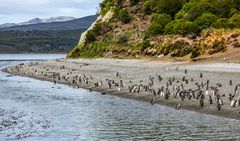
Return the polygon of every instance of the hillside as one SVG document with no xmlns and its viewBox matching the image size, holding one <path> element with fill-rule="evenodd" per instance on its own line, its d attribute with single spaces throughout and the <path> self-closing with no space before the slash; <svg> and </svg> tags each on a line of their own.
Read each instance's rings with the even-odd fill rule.
<svg viewBox="0 0 240 141">
<path fill-rule="evenodd" d="M 71 58 L 86 57 L 115 57 L 119 58 L 124 57 L 136 58 L 143 57 L 152 57 L 159 58 L 163 60 L 194 60 L 212 57 L 220 55 L 226 52 L 234 50 L 240 46 L 240 11 L 240 0 L 105 0 L 100 4 L 101 10 L 98 20 L 87 33 L 80 42 L 67 56 Z"/>
<path fill-rule="evenodd" d="M 60 16 L 58 17 L 54 17 L 39 19 L 41 18 L 35 18 L 25 22 L 15 23 L 8 23 L 2 24 L 1 23 L 0 28 L 5 28 L 17 26 L 26 25 L 36 24 L 45 23 L 61 22 L 64 22 L 76 19 L 75 17 L 64 16 Z"/>
<path fill-rule="evenodd" d="M 11 27 L 5 28 L 0 28 L 0 31 L 6 31 L 13 30 L 22 31 L 39 30 L 43 31 L 44 30 L 48 30 L 46 31 L 53 30 L 69 30 L 80 29 L 84 29 L 88 28 L 90 24 L 94 22 L 96 19 L 96 15 L 92 15 L 94 16 L 89 16 L 72 20 L 64 22 L 59 22 L 43 23 L 37 24 L 23 25 Z"/>
<path fill-rule="evenodd" d="M 96 19 L 96 16 L 90 16 L 82 18 L 65 22 L 60 22 L 40 24 L 36 24 L 20 26 L 17 26 L 9 28 L 4 28 L 0 29 L 0 53 L 30 53 L 28 52 L 35 53 L 66 53 L 72 49 L 78 42 L 81 33 L 85 31 Z"/>
</svg>

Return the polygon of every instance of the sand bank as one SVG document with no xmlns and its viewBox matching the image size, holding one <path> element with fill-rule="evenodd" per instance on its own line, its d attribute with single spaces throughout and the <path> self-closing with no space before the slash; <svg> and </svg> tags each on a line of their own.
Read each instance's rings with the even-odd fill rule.
<svg viewBox="0 0 240 141">
<path fill-rule="evenodd" d="M 235 92 L 236 85 L 240 84 L 240 65 L 234 64 L 219 64 L 215 63 L 209 64 L 205 64 L 169 63 L 156 61 L 136 60 L 97 59 L 82 59 L 76 60 L 72 59 L 59 59 L 53 60 L 27 63 L 9 67 L 3 70 L 9 73 L 44 80 L 70 85 L 76 88 L 82 88 L 100 92 L 102 94 L 108 94 L 128 98 L 165 105 L 172 107 L 175 107 L 178 103 L 184 109 L 225 117 L 240 119 L 240 107 L 235 104 L 236 106 L 233 108 L 229 99 L 229 93 L 234 94 Z M 182 91 L 191 89 L 197 93 L 200 86 L 204 96 L 203 100 L 204 106 L 200 107 L 199 97 L 196 98 L 185 96 L 183 100 L 176 91 L 177 87 Z M 221 99 L 223 103 L 221 103 L 221 110 L 217 109 L 218 100 L 216 100 L 211 87 L 217 88 Z M 160 91 L 166 94 L 166 87 L 169 91 L 169 97 L 161 96 L 158 92 Z M 210 104 L 209 99 L 209 95 L 212 95 L 213 104 Z M 239 100 L 240 94 L 232 98 L 235 100 Z M 205 84 L 209 81 L 208 91 Z M 230 80 L 232 81 L 232 85 L 230 84 Z M 160 75 L 161 80 L 158 79 Z"/>
</svg>

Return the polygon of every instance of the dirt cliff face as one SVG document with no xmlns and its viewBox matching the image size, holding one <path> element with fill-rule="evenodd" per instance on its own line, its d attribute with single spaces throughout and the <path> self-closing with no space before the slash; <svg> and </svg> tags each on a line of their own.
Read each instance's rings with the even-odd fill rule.
<svg viewBox="0 0 240 141">
<path fill-rule="evenodd" d="M 80 44 L 73 49 L 68 55 L 69 58 L 75 58 L 82 57 L 86 58 L 101 57 L 124 58 L 157 58 L 161 60 L 175 60 L 179 61 L 190 60 L 197 60 L 207 58 L 211 58 L 228 54 L 239 47 L 240 47 L 240 31 L 237 27 L 231 28 L 214 28 L 215 23 L 214 22 L 208 27 L 203 27 L 199 25 L 206 24 L 201 21 L 205 17 L 214 19 L 215 15 L 207 13 L 202 15 L 194 21 L 182 19 L 176 19 L 177 16 L 183 12 L 184 7 L 192 1 L 185 2 L 185 4 L 181 5 L 179 9 L 175 15 L 170 13 L 169 14 L 165 13 L 149 12 L 147 5 L 152 0 L 105 0 L 100 4 L 101 10 L 98 20 L 93 25 L 81 38 Z M 153 10 L 150 7 L 149 10 Z"/>
</svg>

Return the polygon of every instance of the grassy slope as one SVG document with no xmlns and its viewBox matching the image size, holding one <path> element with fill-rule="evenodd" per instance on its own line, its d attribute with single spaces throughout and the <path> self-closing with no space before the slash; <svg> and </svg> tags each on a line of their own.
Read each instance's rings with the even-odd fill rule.
<svg viewBox="0 0 240 141">
<path fill-rule="evenodd" d="M 137 4 L 133 5 L 128 1 L 123 0 L 121 4 L 112 8 L 107 4 L 110 7 L 102 6 L 101 14 L 104 15 L 110 8 L 115 13 L 111 20 L 107 22 L 100 21 L 90 33 L 89 38 L 84 44 L 76 46 L 67 56 L 72 58 L 81 57 L 91 58 L 94 57 L 101 57 L 132 58 L 143 58 L 150 57 L 159 58 L 162 60 L 195 60 L 219 56 L 218 54 L 228 53 L 240 46 L 240 30 L 235 27 L 239 27 L 234 25 L 234 28 L 222 27 L 216 28 L 214 22 L 207 27 L 203 28 L 199 26 L 199 28 L 202 28 L 200 32 L 194 33 L 191 31 L 187 34 L 181 35 L 174 32 L 184 33 L 181 31 L 172 31 L 175 33 L 165 33 L 151 34 L 151 27 L 154 23 L 154 15 L 160 15 L 160 13 L 152 12 L 149 14 L 144 13 L 144 6 L 147 1 L 139 1 Z M 193 17 L 198 18 L 194 13 L 199 11 L 190 10 L 190 12 L 186 10 L 186 6 L 197 1 L 200 3 L 202 0 L 192 0 L 188 3 L 185 3 L 182 7 L 171 19 L 178 22 L 177 16 L 186 15 L 191 15 L 186 18 Z M 119 14 L 122 9 L 126 9 L 131 20 L 128 22 L 124 21 Z M 229 7 L 225 12 L 219 12 L 216 14 L 219 19 L 222 19 L 221 15 L 224 14 L 229 15 L 231 11 Z M 228 16 L 228 22 L 233 17 Z M 184 24 L 183 30 L 188 29 Z M 104 2 L 111 2 L 111 0 L 105 0 Z M 193 20 L 188 19 L 188 21 L 194 23 Z M 93 40 L 91 40 L 91 36 L 95 36 Z M 200 4 L 199 9 L 204 7 Z M 161 20 L 156 23 L 160 23 L 164 20 Z M 125 15 L 122 17 L 126 17 L 126 13 Z M 205 20 L 204 23 L 208 23 Z"/>
</svg>

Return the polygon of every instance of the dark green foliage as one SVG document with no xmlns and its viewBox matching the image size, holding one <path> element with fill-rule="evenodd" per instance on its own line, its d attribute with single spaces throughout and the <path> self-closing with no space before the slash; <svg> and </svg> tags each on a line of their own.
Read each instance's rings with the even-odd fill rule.
<svg viewBox="0 0 240 141">
<path fill-rule="evenodd" d="M 148 41 L 150 40 L 144 40 L 143 42 L 137 45 L 137 48 L 141 50 L 142 51 L 143 51 L 151 46 L 150 42 Z"/>
<path fill-rule="evenodd" d="M 191 21 L 193 21 L 200 16 L 205 13 L 216 13 L 217 10 L 216 9 L 214 6 L 208 3 L 201 3 L 195 2 L 191 3 L 191 2 L 187 4 L 183 6 L 183 8 L 176 16 L 177 19 L 185 19 Z"/>
<path fill-rule="evenodd" d="M 157 13 L 166 13 L 172 16 L 173 18 L 177 12 L 182 8 L 182 1 L 180 0 L 155 0 L 153 1 L 157 1 L 156 9 Z"/>
<path fill-rule="evenodd" d="M 200 30 L 197 24 L 196 23 L 184 20 L 176 20 L 172 22 L 171 22 L 168 24 L 166 26 L 164 30 L 165 32 L 165 34 L 179 34 L 183 35 L 190 34 L 198 34 Z"/>
<path fill-rule="evenodd" d="M 90 43 L 96 41 L 96 34 L 93 30 L 89 30 L 86 35 L 86 43 Z"/>
<path fill-rule="evenodd" d="M 107 13 L 111 8 L 112 7 L 113 7 L 115 2 L 113 1 L 115 0 L 104 0 L 102 1 L 104 2 L 100 3 L 101 13 L 103 15 Z"/>
<path fill-rule="evenodd" d="M 236 9 L 237 5 L 237 0 L 191 0 L 190 2 L 185 4 L 179 13 L 176 14 L 176 18 L 179 19 L 183 19 L 181 18 L 188 20 L 193 21 L 203 14 L 206 13 L 211 13 L 219 17 L 226 18 L 227 18 L 232 8 Z"/>
<path fill-rule="evenodd" d="M 146 14 L 151 14 L 152 13 L 151 2 L 150 1 L 146 1 L 143 6 L 143 12 Z"/>
<path fill-rule="evenodd" d="M 180 57 L 183 57 L 189 54 L 193 51 L 193 47 L 190 45 L 185 46 L 182 50 L 181 48 Z"/>
<path fill-rule="evenodd" d="M 240 11 L 239 11 L 236 9 L 231 9 L 229 14 L 228 17 L 231 17 L 235 14 L 239 14 L 240 12 Z"/>
<path fill-rule="evenodd" d="M 205 29 L 210 27 L 212 23 L 216 21 L 217 20 L 217 16 L 214 15 L 210 13 L 205 13 L 207 14 L 204 14 L 196 19 L 195 22 L 196 23 L 199 25 L 200 29 Z"/>
<path fill-rule="evenodd" d="M 231 23 L 230 22 L 227 18 L 220 18 L 218 19 L 211 25 L 215 28 L 232 28 L 235 26 Z"/>
<path fill-rule="evenodd" d="M 199 48 L 194 48 L 191 55 L 191 59 L 195 58 L 201 55 L 201 52 Z"/>
<path fill-rule="evenodd" d="M 240 28 L 238 27 L 240 27 L 240 13 L 236 13 L 238 14 L 234 14 L 230 19 L 230 23 L 234 25 L 234 27 Z"/>
<path fill-rule="evenodd" d="M 136 5 L 139 1 L 140 0 L 130 0 L 131 5 Z"/>
<path fill-rule="evenodd" d="M 0 31 L 0 52 L 3 53 L 16 53 L 29 52 L 40 53 L 61 52 L 67 52 L 69 51 L 78 43 L 79 39 L 81 33 L 85 31 L 85 29 L 74 29 L 76 30 L 71 30 L 51 31 L 41 31 L 37 30 L 29 31 Z"/>
<path fill-rule="evenodd" d="M 175 42 L 175 43 L 170 46 L 169 52 L 170 52 L 172 57 L 180 57 L 181 55 L 182 49 L 183 49 L 187 46 L 188 46 L 190 45 L 186 42 L 182 40 L 178 41 Z"/>
<path fill-rule="evenodd" d="M 166 14 L 155 14 L 153 17 L 151 25 L 149 29 L 151 35 L 153 35 L 162 34 L 164 31 L 165 26 L 172 21 L 171 16 Z"/>
<path fill-rule="evenodd" d="M 123 9 L 121 9 L 118 13 L 118 19 L 124 23 L 125 24 L 129 23 L 131 20 L 132 19 L 128 12 L 129 11 L 125 8 Z"/>
</svg>

